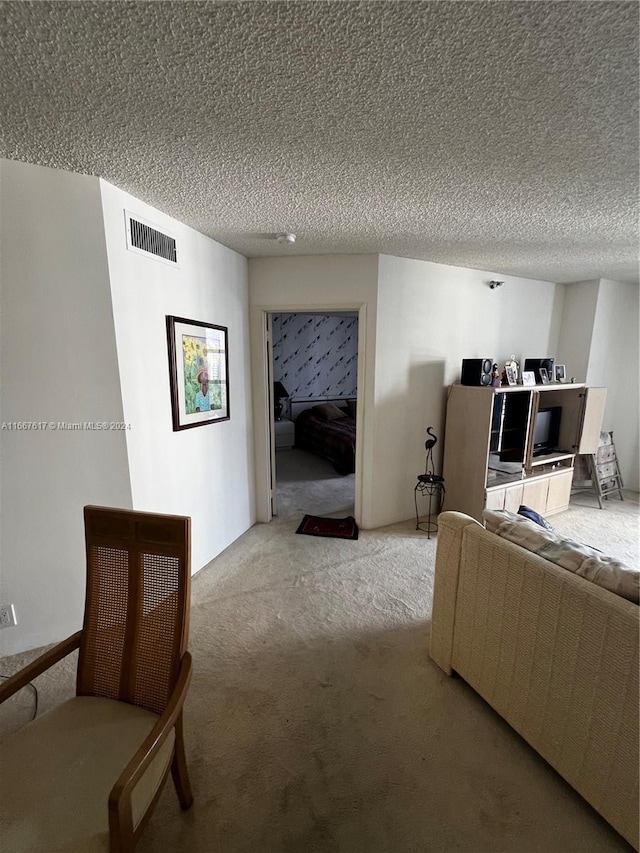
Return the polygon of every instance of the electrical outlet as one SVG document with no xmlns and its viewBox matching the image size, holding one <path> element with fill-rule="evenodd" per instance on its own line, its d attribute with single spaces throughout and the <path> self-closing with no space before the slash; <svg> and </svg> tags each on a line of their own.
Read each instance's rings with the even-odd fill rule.
<svg viewBox="0 0 640 853">
<path fill-rule="evenodd" d="M 0 628 L 12 627 L 17 625 L 14 605 L 12 604 L 0 606 Z"/>
</svg>

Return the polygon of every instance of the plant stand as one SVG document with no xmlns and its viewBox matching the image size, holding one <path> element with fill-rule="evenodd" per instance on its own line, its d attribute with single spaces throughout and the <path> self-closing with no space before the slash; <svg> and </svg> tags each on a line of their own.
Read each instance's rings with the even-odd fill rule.
<svg viewBox="0 0 640 853">
<path fill-rule="evenodd" d="M 444 478 L 438 475 L 428 473 L 418 475 L 417 483 L 414 489 L 414 499 L 416 515 L 416 530 L 421 530 L 427 533 L 429 539 L 432 532 L 436 533 L 438 525 L 436 521 L 432 519 L 432 515 L 438 516 L 440 511 L 445 492 Z M 418 495 L 428 498 L 428 514 L 426 519 L 421 519 L 418 507 Z"/>
</svg>

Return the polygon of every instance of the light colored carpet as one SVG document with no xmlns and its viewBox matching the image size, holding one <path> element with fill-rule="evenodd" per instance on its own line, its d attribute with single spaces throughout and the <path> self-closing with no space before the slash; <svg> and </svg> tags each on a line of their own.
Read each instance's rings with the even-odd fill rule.
<svg viewBox="0 0 640 853">
<path fill-rule="evenodd" d="M 188 851 L 316 853 L 568 853 L 630 851 L 628 845 L 460 679 L 446 677 L 427 657 L 435 540 L 415 530 L 413 521 L 374 531 L 362 531 L 358 542 L 294 535 L 299 517 L 255 526 L 194 577 L 191 642 L 195 671 L 185 713 L 187 752 L 195 798 L 191 812 L 181 814 L 170 780 L 138 847 L 138 853 Z M 580 503 L 550 521 L 559 529 L 613 554 L 638 560 L 638 502 L 610 500 L 602 512 L 588 496 L 579 496 Z M 70 666 L 58 666 L 56 676 L 40 684 L 44 706 L 74 689 Z M 4 660 L 2 671 L 12 671 L 35 653 Z"/>
<path fill-rule="evenodd" d="M 343 476 L 337 473 L 331 463 L 303 450 L 292 449 L 280 451 L 276 454 L 276 480 L 277 514 L 279 519 L 301 518 L 306 514 L 339 517 L 345 517 L 354 513 L 355 474 Z"/>
</svg>

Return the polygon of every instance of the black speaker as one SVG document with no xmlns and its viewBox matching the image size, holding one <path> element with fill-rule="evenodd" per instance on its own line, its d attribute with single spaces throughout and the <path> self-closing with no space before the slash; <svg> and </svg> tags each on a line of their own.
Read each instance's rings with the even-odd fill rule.
<svg viewBox="0 0 640 853">
<path fill-rule="evenodd" d="M 491 386 L 492 382 L 492 371 L 494 360 L 490 358 L 474 358 L 470 359 L 463 359 L 462 363 L 461 380 L 461 384 L 465 385 L 482 386 Z"/>
<path fill-rule="evenodd" d="M 531 359 L 529 358 L 524 361 L 524 371 L 532 371 L 535 373 L 536 383 L 542 384 L 542 379 L 540 373 L 540 368 L 544 368 L 546 371 L 550 381 L 554 381 L 554 358 Z"/>
</svg>

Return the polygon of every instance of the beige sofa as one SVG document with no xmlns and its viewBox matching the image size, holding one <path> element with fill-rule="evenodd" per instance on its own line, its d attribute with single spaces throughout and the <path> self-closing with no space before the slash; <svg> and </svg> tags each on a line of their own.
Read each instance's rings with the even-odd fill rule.
<svg viewBox="0 0 640 853">
<path fill-rule="evenodd" d="M 430 655 L 447 674 L 458 673 L 637 850 L 639 845 L 638 783 L 639 659 L 639 606 L 491 533 L 468 516 L 455 512 L 444 512 L 439 519 Z"/>
</svg>

